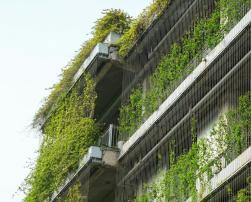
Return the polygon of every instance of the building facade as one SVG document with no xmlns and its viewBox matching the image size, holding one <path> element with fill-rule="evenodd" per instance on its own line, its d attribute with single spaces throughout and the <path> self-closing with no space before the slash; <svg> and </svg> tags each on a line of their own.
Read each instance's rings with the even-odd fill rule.
<svg viewBox="0 0 251 202">
<path fill-rule="evenodd" d="M 210 142 L 215 151 L 210 157 L 220 158 L 221 166 L 217 170 L 214 165 L 208 166 L 212 176 L 205 176 L 207 184 L 202 188 L 201 179 L 197 179 L 194 186 L 199 194 L 195 197 L 191 192 L 192 188 L 175 189 L 175 187 L 166 187 L 166 194 L 161 175 L 169 176 L 168 172 L 182 156 L 186 155 L 197 142 L 206 137 L 210 136 L 211 131 L 218 127 L 220 120 L 231 122 L 223 118 L 227 112 L 239 108 L 241 97 L 246 95 L 250 100 L 251 82 L 251 2 L 243 0 L 172 0 L 164 11 L 153 19 L 151 23 L 124 58 L 118 55 L 116 41 L 120 36 L 115 33 L 110 33 L 104 41 L 98 44 L 76 74 L 73 82 L 79 82 L 84 72 L 88 72 L 95 78 L 97 97 L 94 115 L 96 121 L 103 126 L 102 134 L 97 145 L 90 147 L 87 153 L 80 162 L 78 169 L 69 175 L 65 182 L 51 197 L 51 201 L 58 201 L 65 198 L 73 184 L 79 183 L 83 201 L 94 202 L 125 202 L 137 200 L 146 201 L 236 201 L 241 190 L 249 188 L 248 178 L 251 174 L 251 136 L 249 128 L 244 132 L 239 128 L 245 134 L 239 136 L 244 142 L 237 152 L 232 152 L 231 160 L 226 160 L 225 156 L 229 151 L 228 146 L 222 147 L 224 155 L 217 152 L 217 138 Z M 151 184 L 162 183 L 162 188 L 153 190 Z M 166 186 L 175 186 L 175 182 L 171 182 L 167 181 Z M 219 131 L 223 138 L 228 131 Z M 145 192 L 150 192 L 152 196 L 146 196 Z M 180 178 L 177 172 L 177 185 Z M 203 167 L 202 162 L 198 161 L 199 166 Z M 133 117 L 126 113 L 135 113 Z M 139 95 L 135 101 L 133 96 Z M 154 106 L 150 106 L 152 102 L 156 102 Z M 240 115 L 236 112 L 237 120 Z M 173 64 L 175 70 L 170 69 Z M 157 193 L 161 189 L 162 195 Z M 186 193 L 179 195 L 182 191 Z"/>
</svg>

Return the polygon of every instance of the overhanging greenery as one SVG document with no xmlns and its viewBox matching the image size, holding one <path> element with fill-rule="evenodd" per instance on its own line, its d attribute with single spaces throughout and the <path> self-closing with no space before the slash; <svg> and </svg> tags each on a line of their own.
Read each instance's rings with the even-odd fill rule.
<svg viewBox="0 0 251 202">
<path fill-rule="evenodd" d="M 45 119 L 49 115 L 47 114 L 55 108 L 56 103 L 60 98 L 62 96 L 66 94 L 66 93 L 72 85 L 72 80 L 74 76 L 84 61 L 88 56 L 97 43 L 103 41 L 108 34 L 113 31 L 117 33 L 122 34 L 127 30 L 128 30 L 130 22 L 131 22 L 131 18 L 128 14 L 123 11 L 119 9 L 108 9 L 103 11 L 103 17 L 97 20 L 93 28 L 92 34 L 92 38 L 86 41 L 82 46 L 79 52 L 75 57 L 62 71 L 61 78 L 59 82 L 53 86 L 50 94 L 42 106 L 36 114 L 33 121 L 33 125 L 35 126 Z"/>
<path fill-rule="evenodd" d="M 44 104 L 37 113 L 33 123 L 35 125 L 48 116 L 51 111 L 51 115 L 43 127 L 44 135 L 43 142 L 39 151 L 39 155 L 36 165 L 29 176 L 26 181 L 27 195 L 25 201 L 29 202 L 34 201 L 48 201 L 52 193 L 62 184 L 68 173 L 76 169 L 79 160 L 85 153 L 90 145 L 95 144 L 99 133 L 99 129 L 92 118 L 94 109 L 94 103 L 96 98 L 94 81 L 87 75 L 83 76 L 85 85 L 84 90 L 77 85 L 65 96 L 72 84 L 72 79 L 75 74 L 85 59 L 97 43 L 102 41 L 109 32 L 113 31 L 121 34 L 125 33 L 118 43 L 120 47 L 119 51 L 121 56 L 126 56 L 135 43 L 156 17 L 158 17 L 169 4 L 169 0 L 156 0 L 129 26 L 131 19 L 127 14 L 120 10 L 114 9 L 105 10 L 102 18 L 97 20 L 92 32 L 93 37 L 84 44 L 77 55 L 62 72 L 62 76 L 60 82 L 54 85 L 51 93 Z M 130 98 L 130 104 L 125 106 L 121 109 L 120 126 L 121 133 L 132 133 L 142 122 L 142 120 L 149 116 L 170 93 L 172 89 L 168 90 L 170 84 L 190 72 L 190 70 L 184 69 L 193 58 L 201 59 L 201 49 L 214 47 L 223 36 L 224 32 L 232 21 L 228 19 L 226 24 L 221 27 L 219 23 L 219 11 L 213 14 L 210 19 L 204 19 L 198 22 L 193 33 L 188 33 L 182 41 L 181 46 L 178 44 L 174 44 L 170 53 L 161 62 L 157 70 L 151 78 L 152 87 L 145 98 L 142 98 L 142 91 L 141 87 L 135 89 Z M 227 9 L 226 13 L 231 13 L 238 16 L 238 12 Z M 202 41 L 202 35 L 206 37 Z M 70 194 L 69 197 L 76 197 Z M 234 2 L 232 5 L 237 6 Z"/>
<path fill-rule="evenodd" d="M 58 106 L 44 126 L 43 131 L 43 141 L 40 147 L 39 154 L 35 167 L 26 180 L 26 187 L 27 195 L 25 199 L 26 202 L 43 201 L 48 201 L 51 196 L 62 184 L 69 173 L 74 171 L 78 167 L 78 163 L 90 146 L 95 144 L 99 135 L 99 129 L 92 118 L 96 96 L 95 89 L 95 84 L 90 75 L 86 74 L 83 81 L 85 87 L 80 87 L 80 85 L 75 86 L 70 93 L 66 97 L 62 97 L 58 102 Z"/>
<path fill-rule="evenodd" d="M 251 201 L 251 177 L 250 175 L 247 179 L 248 186 L 246 188 L 242 189 L 237 193 L 236 202 L 244 202 Z"/>
<path fill-rule="evenodd" d="M 118 44 L 120 46 L 119 50 L 119 54 L 124 58 L 135 44 L 136 42 L 140 37 L 147 29 L 150 26 L 154 19 L 158 18 L 167 7 L 169 4 L 170 0 L 153 0 L 153 2 L 146 8 L 143 11 L 138 17 L 139 18 L 134 19 L 131 24 L 129 29 L 125 32 L 121 38 L 119 39 Z"/>
</svg>

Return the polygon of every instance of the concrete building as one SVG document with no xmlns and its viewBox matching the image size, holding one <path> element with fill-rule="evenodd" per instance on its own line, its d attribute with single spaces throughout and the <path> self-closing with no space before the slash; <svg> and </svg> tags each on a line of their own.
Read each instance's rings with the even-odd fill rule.
<svg viewBox="0 0 251 202">
<path fill-rule="evenodd" d="M 59 198 L 64 198 L 69 188 L 77 182 L 81 182 L 81 192 L 84 200 L 90 202 L 122 202 L 133 201 L 136 196 L 144 193 L 144 184 L 154 181 L 160 172 L 164 170 L 167 172 L 170 167 L 170 143 L 174 142 L 174 155 L 177 157 L 189 151 L 192 145 L 191 119 L 196 118 L 196 139 L 198 139 L 213 127 L 212 126 L 223 112 L 237 106 L 239 97 L 251 90 L 251 16 L 250 3 L 241 6 L 236 19 L 217 45 L 211 48 L 207 47 L 201 50 L 200 57 L 191 60 L 188 66 L 189 71 L 171 87 L 170 92 L 155 111 L 145 118 L 140 126 L 131 134 L 120 133 L 118 129 L 119 119 L 120 106 L 127 103 L 133 88 L 140 85 L 144 94 L 151 86 L 150 77 L 164 56 L 169 53 L 173 45 L 181 43 L 181 39 L 193 30 L 199 19 L 209 19 L 217 6 L 217 0 L 173 0 L 163 13 L 155 18 L 151 24 L 131 49 L 127 56 L 122 59 L 117 53 L 116 41 L 120 36 L 115 33 L 110 33 L 103 43 L 99 43 L 85 61 L 74 78 L 74 82 L 77 82 L 85 71 L 89 71 L 96 80 L 96 91 L 98 96 L 96 104 L 94 117 L 98 123 L 105 124 L 106 128 L 100 138 L 99 144 L 89 148 L 88 152 L 79 163 L 79 169 L 67 178 L 64 185 L 53 194 L 51 201 L 55 201 Z M 251 174 L 251 148 L 249 139 L 248 146 L 233 161 L 226 164 L 223 169 L 216 173 L 209 181 L 211 188 L 204 191 L 201 201 L 234 201 L 238 191 L 248 186 L 246 180 Z M 221 20 L 217 23 L 224 24 L 227 20 L 223 14 Z M 230 186 L 232 190 L 232 195 L 227 194 Z M 188 194 L 187 201 L 191 200 Z"/>
</svg>

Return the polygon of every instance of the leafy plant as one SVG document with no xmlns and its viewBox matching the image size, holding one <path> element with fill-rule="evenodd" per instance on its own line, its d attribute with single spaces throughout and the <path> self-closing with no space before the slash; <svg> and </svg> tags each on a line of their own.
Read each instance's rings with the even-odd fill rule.
<svg viewBox="0 0 251 202">
<path fill-rule="evenodd" d="M 239 191 L 238 191 L 236 199 L 236 202 L 244 202 L 251 201 L 251 177 L 250 175 L 247 179 L 248 186 L 246 188 L 242 189 Z"/>
<path fill-rule="evenodd" d="M 75 185 L 70 188 L 66 197 L 64 200 L 64 202 L 84 202 L 86 201 L 84 197 L 84 195 L 83 197 L 81 193 L 80 189 L 81 191 L 81 186 L 80 182 L 77 182 Z"/>
<path fill-rule="evenodd" d="M 233 24 L 240 15 L 231 15 L 228 13 L 239 13 L 241 8 L 250 6 L 250 3 L 245 0 L 218 0 L 215 10 L 208 18 L 200 19 L 195 23 L 194 29 L 182 38 L 180 43 L 175 43 L 172 45 L 169 53 L 163 57 L 154 72 L 150 77 L 150 87 L 143 97 L 143 91 L 141 86 L 138 86 L 133 90 L 128 103 L 122 106 L 120 112 L 119 125 L 119 129 L 123 136 L 130 136 L 154 111 L 158 109 L 159 105 L 165 100 L 190 72 L 195 68 L 197 63 L 201 61 L 203 57 L 203 51 L 215 47 L 223 38 L 225 33 L 230 29 L 229 24 Z M 221 24 L 221 19 L 223 15 L 228 15 L 228 23 Z M 137 113 L 135 113 L 135 106 L 142 106 L 142 109 L 137 109 Z M 239 2 L 237 3 L 244 6 L 236 7 L 234 2 Z M 227 14 L 225 14 L 225 8 L 227 8 Z M 136 104 L 134 97 L 137 96 Z M 223 5 L 227 5 L 227 7 L 222 8 Z"/>
<path fill-rule="evenodd" d="M 209 180 L 224 167 L 221 160 L 225 159 L 229 163 L 235 158 L 243 152 L 248 145 L 246 139 L 250 131 L 246 131 L 246 126 L 251 124 L 251 110 L 250 93 L 240 97 L 239 107 L 221 115 L 218 121 L 213 127 L 209 135 L 200 139 L 196 142 L 194 142 L 190 150 L 186 153 L 176 158 L 167 171 L 162 171 L 154 182 L 145 185 L 145 189 L 143 194 L 136 197 L 135 202 L 167 201 L 184 201 L 190 197 L 191 197 L 192 201 L 197 201 L 201 199 L 204 189 L 210 186 Z M 245 201 L 246 199 L 250 199 L 250 190 L 248 188 L 239 191 L 237 198 L 237 201 Z M 199 189 L 197 188 L 198 183 L 200 184 Z M 173 155 L 171 151 L 169 155 Z"/>
<path fill-rule="evenodd" d="M 128 29 L 131 21 L 131 17 L 126 13 L 119 9 L 108 9 L 103 11 L 103 17 L 97 20 L 93 28 L 92 37 L 83 44 L 78 53 L 75 57 L 66 67 L 62 69 L 61 79 L 57 84 L 53 85 L 50 95 L 46 99 L 44 103 L 38 111 L 35 116 L 33 121 L 33 125 L 35 126 L 45 119 L 48 115 L 49 112 L 56 108 L 56 103 L 60 98 L 60 97 L 65 95 L 72 85 L 72 80 L 74 76 L 84 61 L 88 56 L 97 43 L 103 41 L 108 34 L 113 31 L 122 34 Z"/>
<path fill-rule="evenodd" d="M 143 11 L 138 17 L 139 18 L 134 19 L 131 24 L 129 29 L 125 32 L 123 36 L 119 39 L 118 44 L 120 46 L 119 50 L 119 54 L 124 58 L 135 44 L 136 42 L 140 37 L 147 29 L 156 18 L 159 17 L 169 4 L 170 0 L 153 0 L 152 4 L 145 9 Z"/>
<path fill-rule="evenodd" d="M 90 146 L 95 144 L 99 135 L 99 129 L 92 117 L 96 97 L 94 81 L 92 80 L 90 75 L 84 75 L 84 87 L 75 86 L 70 93 L 66 97 L 62 97 L 58 103 L 58 106 L 44 126 L 43 131 L 44 134 L 35 168 L 31 172 L 31 173 L 26 180 L 26 189 L 28 193 L 25 199 L 26 202 L 37 201 L 48 201 L 54 191 L 56 191 L 63 182 L 69 173 L 77 169 L 79 161 L 87 151 Z"/>
</svg>

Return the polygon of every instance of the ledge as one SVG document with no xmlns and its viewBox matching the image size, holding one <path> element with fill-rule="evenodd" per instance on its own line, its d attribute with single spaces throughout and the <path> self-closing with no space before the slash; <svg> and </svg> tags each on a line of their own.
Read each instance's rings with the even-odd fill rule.
<svg viewBox="0 0 251 202">
<path fill-rule="evenodd" d="M 222 185 L 225 182 L 231 178 L 243 169 L 247 164 L 251 162 L 251 146 L 247 149 L 235 159 L 220 172 L 216 175 L 210 180 L 210 184 L 203 194 L 203 198 L 205 198 L 207 196 Z"/>
<path fill-rule="evenodd" d="M 223 169 L 210 180 L 209 184 L 206 188 L 202 195 L 202 200 L 209 196 L 209 195 L 217 189 L 221 187 L 224 183 L 233 177 L 237 174 L 247 165 L 251 162 L 251 146 L 248 148 Z M 193 200 L 190 198 L 186 200 L 186 202 L 190 202 Z"/>
<path fill-rule="evenodd" d="M 68 188 L 72 186 L 79 178 L 85 178 L 82 176 L 86 176 L 94 167 L 94 171 L 101 170 L 98 172 L 102 173 L 99 179 L 94 179 L 99 182 L 97 182 L 94 186 L 98 186 L 102 180 L 102 175 L 104 176 L 112 172 L 113 174 L 117 164 L 118 154 L 117 150 L 109 148 L 102 148 L 94 146 L 91 146 L 88 151 L 87 153 L 79 163 L 79 167 L 76 172 L 72 173 L 71 174 L 70 172 L 65 181 L 61 187 L 59 187 L 58 191 L 54 192 L 51 198 L 51 202 L 55 202 L 60 197 L 66 194 L 68 189 Z M 91 181 L 90 177 L 89 177 L 82 183 L 89 183 L 89 181 Z M 92 193 L 88 193 L 87 192 L 86 196 L 87 198 L 89 194 L 93 194 Z M 109 179 L 112 180 L 114 179 Z M 108 188 L 110 187 L 105 187 Z M 112 186 L 111 189 L 113 188 Z"/>
<path fill-rule="evenodd" d="M 203 60 L 187 78 L 183 81 L 165 101 L 159 106 L 158 110 L 155 111 L 140 127 L 125 143 L 121 149 L 119 159 L 123 158 L 125 155 L 146 133 L 160 117 L 178 100 L 181 96 L 197 79 L 210 65 L 231 43 L 251 22 L 251 9 L 242 19 L 225 37 Z"/>
<path fill-rule="evenodd" d="M 98 43 L 87 58 L 85 60 L 77 72 L 74 76 L 73 79 L 73 83 L 75 83 L 81 76 L 87 68 L 95 59 L 96 58 L 102 56 L 100 57 L 108 58 L 109 52 L 109 44 L 105 43 Z"/>
</svg>

